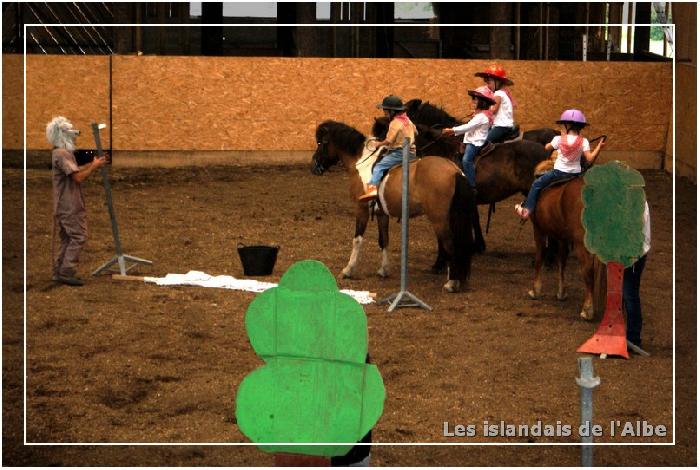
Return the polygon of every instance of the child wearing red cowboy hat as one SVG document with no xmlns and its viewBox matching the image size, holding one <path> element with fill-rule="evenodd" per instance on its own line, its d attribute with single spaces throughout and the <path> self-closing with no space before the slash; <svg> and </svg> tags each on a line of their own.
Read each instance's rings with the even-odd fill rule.
<svg viewBox="0 0 700 470">
<path fill-rule="evenodd" d="M 540 191 L 552 183 L 581 173 L 581 157 L 584 156 L 588 162 L 594 162 L 606 142 L 603 138 L 591 153 L 589 141 L 580 135 L 580 131 L 588 124 L 584 115 L 580 110 L 570 109 L 563 112 L 560 118 L 556 123 L 562 125 L 561 136 L 554 137 L 552 141 L 545 146 L 546 151 L 558 150 L 553 170 L 548 171 L 534 181 L 529 192 L 526 200 L 522 205 L 518 204 L 515 207 L 516 213 L 523 219 L 527 219 L 535 209 L 538 196 Z"/>
<path fill-rule="evenodd" d="M 415 158 L 416 154 L 415 140 L 416 128 L 405 112 L 405 108 L 400 97 L 393 95 L 389 95 L 384 98 L 381 104 L 377 104 L 377 108 L 382 109 L 386 115 L 390 120 L 389 128 L 385 140 L 375 143 L 375 148 L 383 146 L 388 146 L 389 150 L 375 166 L 372 172 L 372 176 L 367 186 L 367 191 L 357 199 L 360 201 L 368 201 L 377 197 L 377 188 L 385 171 L 403 162 L 403 143 L 406 136 L 409 140 L 409 161 Z"/>
<path fill-rule="evenodd" d="M 514 110 L 516 103 L 507 87 L 513 85 L 513 81 L 508 78 L 505 70 L 501 67 L 494 64 L 485 69 L 483 72 L 477 72 L 475 76 L 482 77 L 489 88 L 493 93 L 495 102 L 491 109 L 494 115 L 494 121 L 487 137 L 487 142 L 498 143 L 504 141 L 506 137 L 515 131 Z"/>
<path fill-rule="evenodd" d="M 476 179 L 474 162 L 474 158 L 485 143 L 490 128 L 493 122 L 494 117 L 489 108 L 495 104 L 494 96 L 490 89 L 485 85 L 473 90 L 468 90 L 468 95 L 471 96 L 475 107 L 475 112 L 470 121 L 465 124 L 451 128 L 442 129 L 443 134 L 450 135 L 459 135 L 464 134 L 465 151 L 462 160 L 462 168 L 465 175 L 471 188 L 476 189 Z"/>
</svg>

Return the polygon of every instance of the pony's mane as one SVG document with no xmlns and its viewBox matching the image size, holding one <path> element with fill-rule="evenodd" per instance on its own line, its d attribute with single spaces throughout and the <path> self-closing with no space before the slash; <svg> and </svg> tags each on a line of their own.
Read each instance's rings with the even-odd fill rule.
<svg viewBox="0 0 700 470">
<path fill-rule="evenodd" d="M 424 102 L 418 99 L 407 101 L 407 111 L 410 119 L 416 124 L 423 124 L 429 126 L 437 125 L 440 127 L 453 127 L 459 124 L 458 120 L 440 107 L 432 104 L 428 101 Z"/>
<path fill-rule="evenodd" d="M 331 120 L 327 120 L 320 124 L 316 131 L 316 137 L 318 142 L 326 133 L 332 141 L 340 150 L 353 155 L 357 155 L 361 153 L 366 140 L 366 136 L 354 128 L 344 123 Z"/>
</svg>

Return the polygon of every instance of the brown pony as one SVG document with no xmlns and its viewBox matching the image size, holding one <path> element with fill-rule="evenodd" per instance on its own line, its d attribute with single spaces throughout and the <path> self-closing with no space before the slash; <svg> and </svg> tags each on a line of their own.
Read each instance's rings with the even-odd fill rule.
<svg viewBox="0 0 700 470">
<path fill-rule="evenodd" d="M 448 260 L 448 280 L 443 288 L 449 292 L 456 292 L 464 288 L 470 273 L 471 257 L 473 251 L 472 212 L 476 210 L 472 193 L 469 189 L 466 179 L 456 164 L 444 158 L 429 156 L 411 162 L 409 169 L 409 217 L 424 215 L 429 219 L 438 240 L 438 259 Z M 341 162 L 350 176 L 350 196 L 355 204 L 355 233 L 352 252 L 348 263 L 340 275 L 348 278 L 353 277 L 359 260 L 363 237 L 370 215 L 370 205 L 366 202 L 360 202 L 356 200 L 364 191 L 363 183 L 356 166 L 365 146 L 366 138 L 362 133 L 344 123 L 333 121 L 325 121 L 316 128 L 317 147 L 312 159 L 312 173 L 319 175 L 334 164 Z M 383 208 L 375 207 L 379 231 L 379 245 L 382 251 L 382 264 L 377 273 L 384 278 L 389 273 L 388 242 L 389 217 L 400 217 L 402 196 L 402 167 L 398 166 L 388 172 L 379 190 Z"/>
<path fill-rule="evenodd" d="M 573 249 L 578 259 L 585 287 L 584 300 L 580 316 L 588 321 L 594 318 L 593 298 L 595 266 L 594 257 L 586 248 L 584 244 L 584 228 L 581 221 L 583 206 L 581 193 L 584 184 L 583 177 L 579 176 L 561 183 L 556 183 L 542 191 L 538 199 L 535 211 L 530 217 L 534 228 L 535 252 L 535 276 L 533 289 L 528 292 L 531 298 L 536 299 L 540 297 L 542 289 L 541 270 L 545 250 L 546 238 L 550 237 L 559 240 L 559 282 L 557 296 L 558 300 L 566 300 L 564 281 L 564 275 L 569 243 L 573 244 Z"/>
</svg>

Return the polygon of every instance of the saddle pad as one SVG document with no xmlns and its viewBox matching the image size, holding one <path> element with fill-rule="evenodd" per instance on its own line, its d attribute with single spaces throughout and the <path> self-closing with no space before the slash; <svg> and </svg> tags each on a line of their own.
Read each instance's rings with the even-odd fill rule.
<svg viewBox="0 0 700 470">
<path fill-rule="evenodd" d="M 358 160 L 355 166 L 359 174 L 365 190 L 372 175 L 372 168 L 383 146 L 373 150 L 369 147 L 369 143 L 376 139 L 367 139 L 365 142 L 362 155 Z"/>
<path fill-rule="evenodd" d="M 552 187 L 557 186 L 572 180 L 581 176 L 580 174 L 577 174 L 561 179 L 555 181 L 546 186 L 543 190 Z"/>
</svg>

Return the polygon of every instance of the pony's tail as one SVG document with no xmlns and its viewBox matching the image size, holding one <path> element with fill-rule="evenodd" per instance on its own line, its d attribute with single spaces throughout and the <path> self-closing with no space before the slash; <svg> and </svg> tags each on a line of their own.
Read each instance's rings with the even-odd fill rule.
<svg viewBox="0 0 700 470">
<path fill-rule="evenodd" d="M 449 277 L 466 282 L 470 275 L 471 267 L 471 260 L 474 249 L 473 227 L 472 225 L 473 215 L 472 211 L 476 208 L 473 190 L 469 186 L 466 177 L 459 172 L 455 174 L 455 188 L 451 204 L 449 218 L 450 229 L 453 237 L 454 261 L 453 265 L 457 271 L 454 276 Z"/>
</svg>

